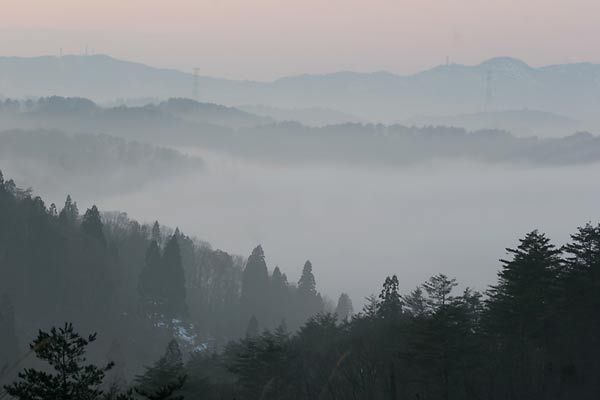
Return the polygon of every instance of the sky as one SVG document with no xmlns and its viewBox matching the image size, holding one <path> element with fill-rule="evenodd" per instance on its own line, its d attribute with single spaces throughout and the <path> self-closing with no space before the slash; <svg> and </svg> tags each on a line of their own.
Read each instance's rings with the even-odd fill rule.
<svg viewBox="0 0 600 400">
<path fill-rule="evenodd" d="M 119 58 L 188 71 L 195 67 L 204 75 L 238 79 L 267 80 L 303 73 L 324 73 L 345 70 L 366 72 L 384 70 L 401 74 L 412 73 L 444 63 L 447 56 L 452 63 L 475 64 L 495 56 L 511 56 L 519 58 L 534 66 L 570 62 L 588 61 L 600 63 L 600 23 L 600 1 L 596 0 L 51 0 L 0 0 L 0 56 L 30 56 L 54 54 L 74 54 L 87 52 L 107 54 Z"/>
</svg>

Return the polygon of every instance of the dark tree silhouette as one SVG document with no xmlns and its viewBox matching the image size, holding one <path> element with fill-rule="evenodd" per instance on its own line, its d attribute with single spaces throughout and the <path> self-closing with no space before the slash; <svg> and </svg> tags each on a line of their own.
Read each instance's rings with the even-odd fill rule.
<svg viewBox="0 0 600 400">
<path fill-rule="evenodd" d="M 151 367 L 147 367 L 145 373 L 135 378 L 135 391 L 140 395 L 150 400 L 180 400 L 184 397 L 175 393 L 183 387 L 186 377 L 181 350 L 175 340 L 171 340 L 168 345 L 164 355 Z"/>
<path fill-rule="evenodd" d="M 392 319 L 399 317 L 402 311 L 402 299 L 399 292 L 399 282 L 397 276 L 393 275 L 392 277 L 387 277 L 383 285 L 383 288 L 379 296 L 379 302 L 377 311 L 379 316 L 383 318 Z"/>
<path fill-rule="evenodd" d="M 102 246 L 106 246 L 106 240 L 103 231 L 103 225 L 101 219 L 100 214 L 95 204 L 92 208 L 88 209 L 84 215 L 81 223 L 81 227 L 82 231 L 90 237 L 98 241 Z"/>
<path fill-rule="evenodd" d="M 96 334 L 89 335 L 86 339 L 82 337 L 74 331 L 72 324 L 66 323 L 62 328 L 53 328 L 48 332 L 40 331 L 37 338 L 30 345 L 37 358 L 45 362 L 53 369 L 54 373 L 29 368 L 20 373 L 18 381 L 4 387 L 7 393 L 20 400 L 43 399 L 78 400 L 92 400 L 100 398 L 103 392 L 100 388 L 106 372 L 112 367 L 112 362 L 102 368 L 89 364 L 85 365 L 85 354 L 87 346 L 96 340 Z"/>
<path fill-rule="evenodd" d="M 347 293 L 342 293 L 339 298 L 336 308 L 335 313 L 341 321 L 349 321 L 354 311 L 353 308 L 352 302 L 350 298 Z"/>
<path fill-rule="evenodd" d="M 187 315 L 185 279 L 185 274 L 183 268 L 179 243 L 175 234 L 167 242 L 162 259 L 162 265 L 160 278 L 163 283 L 162 287 L 166 304 L 165 313 L 169 319 L 180 318 Z"/>
<path fill-rule="evenodd" d="M 247 317 L 254 315 L 260 320 L 267 320 L 269 285 L 268 271 L 263 250 L 259 244 L 252 252 L 246 264 L 243 274 L 241 298 L 241 304 Z"/>
</svg>

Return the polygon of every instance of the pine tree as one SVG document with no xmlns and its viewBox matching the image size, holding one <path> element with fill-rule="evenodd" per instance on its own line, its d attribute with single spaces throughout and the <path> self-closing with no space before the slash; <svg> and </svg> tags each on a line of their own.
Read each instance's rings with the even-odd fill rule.
<svg viewBox="0 0 600 400">
<path fill-rule="evenodd" d="M 427 300 L 423 294 L 423 291 L 421 287 L 416 287 L 409 295 L 403 296 L 403 300 L 405 307 L 409 314 L 415 317 L 425 316 L 427 314 L 428 310 Z"/>
<path fill-rule="evenodd" d="M 313 272 L 313 267 L 310 261 L 306 261 L 303 268 L 301 276 L 298 283 L 297 293 L 298 309 L 297 315 L 301 318 L 297 321 L 302 324 L 311 317 L 323 311 L 323 301 L 316 289 L 316 281 Z"/>
<path fill-rule="evenodd" d="M 145 256 L 145 265 L 141 272 L 138 282 L 138 291 L 140 298 L 140 304 L 143 312 L 156 319 L 160 314 L 164 312 L 164 305 L 166 301 L 162 295 L 161 285 L 163 284 L 161 277 L 161 257 L 159 248 L 156 241 L 151 241 Z"/>
<path fill-rule="evenodd" d="M 400 316 L 402 311 L 402 300 L 399 291 L 399 282 L 397 276 L 393 275 L 392 277 L 387 277 L 383 285 L 383 288 L 379 296 L 378 310 L 377 311 L 379 317 L 386 319 L 394 319 Z"/>
<path fill-rule="evenodd" d="M 311 261 L 306 261 L 304 265 L 301 277 L 298 283 L 298 291 L 300 295 L 306 298 L 311 298 L 317 296 L 316 285 L 316 281 L 314 275 L 312 271 L 313 269 Z"/>
<path fill-rule="evenodd" d="M 270 293 L 269 297 L 270 313 L 270 318 L 271 326 L 273 326 L 283 318 L 290 310 L 289 286 L 286 275 L 280 272 L 279 266 L 275 268 L 270 279 Z"/>
<path fill-rule="evenodd" d="M 253 251 L 248 259 L 243 273 L 242 282 L 241 303 L 246 317 L 254 315 L 261 320 L 269 320 L 266 316 L 268 304 L 269 286 L 269 282 L 268 271 L 263 250 L 259 244 Z"/>
<path fill-rule="evenodd" d="M 335 312 L 339 320 L 344 321 L 349 321 L 352 316 L 353 312 L 353 307 L 352 302 L 350 298 L 347 293 L 342 293 L 339 298 L 338 301 Z"/>
<path fill-rule="evenodd" d="M 450 303 L 455 299 L 449 294 L 452 292 L 453 288 L 457 286 L 456 279 L 449 279 L 445 274 L 439 274 L 430 278 L 430 279 L 422 285 L 428 295 L 427 302 L 428 307 L 434 312 Z"/>
<path fill-rule="evenodd" d="M 542 333 L 544 323 L 550 302 L 555 298 L 554 294 L 556 287 L 555 279 L 560 268 L 560 253 L 545 235 L 534 230 L 521 239 L 519 246 L 515 249 L 506 249 L 513 258 L 509 260 L 502 260 L 502 268 L 498 275 L 499 279 L 498 284 L 490 288 L 488 305 L 494 316 L 494 321 L 500 325 L 494 329 L 502 329 L 506 332 L 522 336 L 536 336 Z"/>
<path fill-rule="evenodd" d="M 540 364 L 548 355 L 548 337 L 553 331 L 550 327 L 555 302 L 557 298 L 557 285 L 556 278 L 561 265 L 560 253 L 545 235 L 535 230 L 525 235 L 516 249 L 507 249 L 512 259 L 502 260 L 502 268 L 498 274 L 498 284 L 489 290 L 488 309 L 484 319 L 484 330 L 504 351 L 496 355 L 496 362 L 503 366 L 504 374 L 497 379 L 504 379 L 505 397 L 510 393 L 514 398 L 544 398 L 544 384 L 545 374 L 537 374 L 544 369 Z"/>
<path fill-rule="evenodd" d="M 359 315 L 360 316 L 368 319 L 372 319 L 376 318 L 378 314 L 379 302 L 378 298 L 375 294 L 371 294 L 365 298 L 365 303 L 362 310 Z"/>
<path fill-rule="evenodd" d="M 185 274 L 183 268 L 179 244 L 176 236 L 174 234 L 166 244 L 162 260 L 162 265 L 160 277 L 163 283 L 162 287 L 166 304 L 165 310 L 167 317 L 171 319 L 183 317 L 187 315 L 186 297 L 185 278 Z"/>
<path fill-rule="evenodd" d="M 567 256 L 564 263 L 566 268 L 564 272 L 566 297 L 571 312 L 578 312 L 582 311 L 594 315 L 593 310 L 597 310 L 600 306 L 600 224 L 595 226 L 588 223 L 583 227 L 578 228 L 577 233 L 571 235 L 571 243 L 566 244 L 563 249 Z M 600 324 L 600 317 L 598 321 Z"/>
<path fill-rule="evenodd" d="M 100 398 L 102 394 L 100 387 L 107 371 L 112 367 L 112 362 L 101 368 L 91 364 L 84 366 L 86 347 L 97 339 L 95 334 L 89 335 L 87 339 L 82 337 L 74 331 L 72 324 L 67 323 L 61 329 L 52 328 L 49 333 L 40 331 L 37 337 L 30 346 L 37 358 L 49 364 L 55 373 L 28 368 L 18 374 L 19 380 L 5 387 L 6 393 L 20 400 L 45 399 L 76 400 L 95 400 Z"/>
<path fill-rule="evenodd" d="M 93 205 L 92 208 L 88 209 L 84 215 L 81 224 L 81 230 L 85 233 L 90 237 L 95 239 L 104 247 L 106 247 L 106 240 L 103 231 L 103 225 L 101 220 L 99 211 L 95 205 Z"/>
<path fill-rule="evenodd" d="M 62 223 L 67 224 L 74 224 L 77 220 L 79 216 L 79 212 L 77 207 L 77 203 L 72 201 L 71 195 L 67 195 L 67 197 L 64 206 L 59 215 L 59 219 Z"/>
<path fill-rule="evenodd" d="M 135 389 L 138 394 L 150 400 L 179 400 L 184 398 L 179 395 L 174 394 L 182 388 L 186 377 L 182 354 L 180 350 L 179 346 L 175 340 L 171 340 L 168 344 L 164 355 L 151 367 L 147 367 L 145 373 L 136 377 L 134 381 L 135 385 Z"/>
</svg>

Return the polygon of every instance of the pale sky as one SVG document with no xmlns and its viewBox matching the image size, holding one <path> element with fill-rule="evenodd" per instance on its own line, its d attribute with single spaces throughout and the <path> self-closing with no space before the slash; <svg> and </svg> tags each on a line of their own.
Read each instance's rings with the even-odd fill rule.
<svg viewBox="0 0 600 400">
<path fill-rule="evenodd" d="M 119 58 L 188 71 L 197 66 L 203 75 L 241 79 L 270 80 L 283 76 L 304 73 L 324 73 L 342 70 L 367 71 L 385 70 L 401 74 L 410 73 L 444 63 L 447 55 L 454 63 L 475 64 L 495 56 L 514 56 L 534 66 L 570 62 L 588 61 L 600 63 L 600 0 L 0 0 L 0 55 L 28 56 L 58 54 L 61 47 L 65 54 L 82 53 L 87 45 L 91 52 L 106 54 Z"/>
</svg>

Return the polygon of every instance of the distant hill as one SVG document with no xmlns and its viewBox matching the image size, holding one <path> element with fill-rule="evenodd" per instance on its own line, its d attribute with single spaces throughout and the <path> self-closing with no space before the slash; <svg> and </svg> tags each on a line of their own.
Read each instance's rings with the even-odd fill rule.
<svg viewBox="0 0 600 400">
<path fill-rule="evenodd" d="M 324 108 L 333 109 L 368 120 L 388 122 L 402 120 L 419 115 L 451 115 L 476 113 L 486 109 L 495 111 L 529 109 L 555 113 L 583 120 L 594 117 L 600 108 L 600 65 L 585 63 L 557 65 L 535 68 L 517 59 L 500 57 L 472 66 L 453 64 L 440 66 L 413 75 L 401 76 L 385 72 L 365 73 L 343 72 L 321 75 L 304 75 L 288 77 L 271 82 L 238 81 L 205 77 L 198 77 L 200 101 L 227 105 L 246 104 L 260 104 L 281 108 Z M 0 95 L 7 97 L 48 96 L 53 95 L 87 97 L 99 101 L 108 101 L 120 98 L 150 98 L 191 97 L 193 85 L 193 75 L 181 71 L 153 68 L 142 64 L 123 61 L 103 55 L 90 56 L 38 57 L 32 58 L 0 57 Z"/>
<path fill-rule="evenodd" d="M 130 107 L 124 106 L 104 108 L 85 98 L 69 98 L 54 96 L 33 101 L 19 102 L 10 100 L 0 103 L 0 129 L 54 129 L 72 133 L 82 133 L 105 134 L 121 137 L 127 139 L 163 145 L 196 145 L 199 137 L 205 142 L 211 138 L 231 134 L 232 128 L 207 122 L 216 118 L 214 113 L 204 113 L 210 115 L 204 120 L 202 112 L 185 111 L 182 107 L 166 102 L 157 106 L 152 104 L 140 107 Z M 252 116 L 242 111 L 211 105 L 206 106 L 195 102 L 186 105 L 198 110 L 207 108 L 219 110 L 219 118 L 226 120 L 230 115 L 232 126 L 244 119 L 248 121 L 263 121 L 262 117 Z M 183 119 L 180 115 L 187 115 Z"/>
<path fill-rule="evenodd" d="M 136 189 L 143 185 L 157 180 L 170 178 L 202 168 L 204 162 L 200 158 L 186 156 L 174 150 L 126 140 L 106 135 L 73 135 L 58 131 L 44 130 L 0 130 L 0 169 L 17 178 L 22 184 L 34 187 L 44 193 L 54 193 L 58 190 L 64 190 L 64 181 L 80 190 L 79 197 L 103 194 L 121 193 Z"/>
<path fill-rule="evenodd" d="M 504 124 L 524 124 L 528 127 L 545 125 L 553 129 L 566 129 L 561 138 L 547 138 L 545 134 L 520 138 L 503 129 L 470 129 L 439 124 L 425 124 L 421 127 L 415 125 L 346 123 L 312 127 L 292 121 L 275 122 L 235 108 L 197 102 L 185 99 L 172 99 L 161 103 L 137 107 L 124 106 L 104 108 L 87 99 L 75 98 L 50 97 L 32 101 L 0 101 L 0 130 L 56 130 L 70 133 L 103 134 L 157 145 L 182 147 L 191 146 L 269 162 L 288 163 L 345 163 L 377 165 L 405 165 L 442 159 L 471 159 L 488 162 L 533 165 L 554 165 L 600 162 L 600 137 L 587 133 L 566 136 L 571 119 L 554 114 L 527 110 L 463 115 L 455 118 L 455 122 L 486 126 L 496 122 Z M 85 154 L 85 145 L 97 146 L 81 139 L 73 152 Z M 52 142 L 52 137 L 47 135 L 39 143 Z M 4 157 L 11 155 L 13 150 L 5 150 Z M 230 126 L 218 125 L 212 122 L 226 123 Z M 64 143 L 68 147 L 74 143 Z"/>
<path fill-rule="evenodd" d="M 448 126 L 461 127 L 471 130 L 493 129 L 506 130 L 517 136 L 524 137 L 532 136 L 547 137 L 554 137 L 565 136 L 582 128 L 581 123 L 574 119 L 553 113 L 534 110 L 522 109 L 524 110 L 512 110 L 493 112 L 488 112 L 465 114 L 450 116 L 429 116 L 415 117 L 401 122 L 406 125 L 427 126 Z"/>
<path fill-rule="evenodd" d="M 307 126 L 318 127 L 346 123 L 356 123 L 367 122 L 365 120 L 350 114 L 332 109 L 315 107 L 305 108 L 287 109 L 263 105 L 245 105 L 237 107 L 243 110 L 257 115 L 261 115 L 280 122 L 297 122 Z"/>
<path fill-rule="evenodd" d="M 207 123 L 235 128 L 254 126 L 268 124 L 275 122 L 274 119 L 267 116 L 261 116 L 244 111 L 238 108 L 231 107 L 210 103 L 202 103 L 185 98 L 172 98 L 157 105 L 157 109 L 181 118 L 187 121 Z"/>
</svg>

